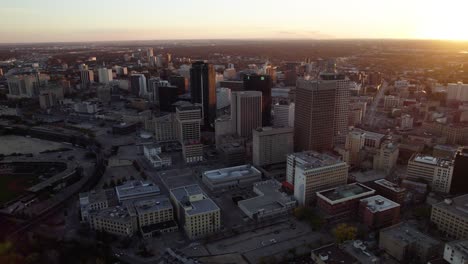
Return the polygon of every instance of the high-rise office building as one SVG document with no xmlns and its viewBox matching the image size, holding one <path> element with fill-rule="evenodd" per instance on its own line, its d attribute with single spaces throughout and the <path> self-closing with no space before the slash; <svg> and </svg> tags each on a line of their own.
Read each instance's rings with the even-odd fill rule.
<svg viewBox="0 0 468 264">
<path fill-rule="evenodd" d="M 82 70 L 80 71 L 81 83 L 81 88 L 84 89 L 89 87 L 94 81 L 94 72 L 91 70 L 89 70 L 85 69 L 87 70 Z"/>
<path fill-rule="evenodd" d="M 459 149 L 456 153 L 454 159 L 454 166 L 451 186 L 450 191 L 451 194 L 468 193 L 468 147 L 464 147 Z"/>
<path fill-rule="evenodd" d="M 203 160 L 203 144 L 201 144 L 201 133 L 200 129 L 202 120 L 201 107 L 200 105 L 194 105 L 190 104 L 188 105 L 181 105 L 176 108 L 177 132 L 179 141 L 182 146 L 182 151 L 185 162 L 188 163 L 198 162 Z"/>
<path fill-rule="evenodd" d="M 244 82 L 244 91 L 258 91 L 262 93 L 262 126 L 271 126 L 271 119 L 272 99 L 271 95 L 272 87 L 272 81 L 271 76 L 267 75 L 248 74 L 244 76 L 243 80 Z"/>
<path fill-rule="evenodd" d="M 350 131 L 348 134 L 346 141 L 346 151 L 349 151 L 349 157 L 347 161 L 348 165 L 359 165 L 360 163 L 360 157 L 361 151 L 364 147 L 365 135 L 365 133 L 360 131 Z"/>
<path fill-rule="evenodd" d="M 159 87 L 159 98 L 160 98 L 159 102 L 159 106 L 161 111 L 172 112 L 173 110 L 173 104 L 177 102 L 178 100 L 178 88 L 175 86 L 170 85 L 168 86 Z"/>
<path fill-rule="evenodd" d="M 294 117 L 295 105 L 296 104 L 293 103 L 289 104 L 277 104 L 273 106 L 273 111 L 274 115 L 273 119 L 273 123 L 275 127 L 294 127 Z"/>
<path fill-rule="evenodd" d="M 202 61 L 198 61 L 193 63 L 190 71 L 190 77 L 191 97 L 192 103 L 202 104 L 203 125 L 206 129 L 210 129 L 214 128 L 214 122 L 216 118 L 216 74 L 213 65 Z"/>
<path fill-rule="evenodd" d="M 311 80 L 301 79 L 297 80 L 295 111 L 295 151 L 312 150 L 316 150 L 320 151 L 333 148 L 336 144 L 344 144 L 348 130 L 349 100 L 349 81 L 342 75 L 335 72 L 328 72 L 320 74 L 320 80 Z"/>
<path fill-rule="evenodd" d="M 146 78 L 144 74 L 132 74 L 130 77 L 130 82 L 131 90 L 132 94 L 139 96 L 146 96 L 148 95 L 147 84 Z"/>
<path fill-rule="evenodd" d="M 113 80 L 113 74 L 111 69 L 104 68 L 100 68 L 99 67 L 98 72 L 99 83 L 103 84 L 107 84 L 111 81 Z"/>
<path fill-rule="evenodd" d="M 257 166 L 271 165 L 277 163 L 282 163 L 286 162 L 287 154 L 292 153 L 293 151 L 293 128 L 289 127 L 276 128 L 268 127 L 264 127 L 257 129 L 253 130 L 253 164 Z"/>
<path fill-rule="evenodd" d="M 182 76 L 174 76 L 174 75 L 169 77 L 169 81 L 170 83 L 178 88 L 178 91 L 179 95 L 185 94 L 187 92 L 188 84 L 188 79 Z"/>
<path fill-rule="evenodd" d="M 262 96 L 261 92 L 255 91 L 245 91 L 241 92 L 233 92 L 231 95 L 231 116 L 232 126 L 233 132 L 237 133 L 237 135 L 242 137 L 251 138 L 252 136 L 252 130 L 257 128 L 262 127 L 262 113 L 261 109 L 262 101 Z"/>
</svg>

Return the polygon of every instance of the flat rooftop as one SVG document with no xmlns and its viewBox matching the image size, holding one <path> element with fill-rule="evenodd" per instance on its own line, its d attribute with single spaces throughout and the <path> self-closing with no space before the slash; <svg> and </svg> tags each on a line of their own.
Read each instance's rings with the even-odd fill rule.
<svg viewBox="0 0 468 264">
<path fill-rule="evenodd" d="M 425 244 L 425 246 L 431 246 L 439 245 L 441 242 L 435 239 L 430 236 L 419 231 L 413 226 L 406 222 L 403 222 L 396 225 L 385 228 L 380 230 L 380 235 L 385 234 L 391 236 L 394 240 L 398 240 L 403 245 L 405 245 L 414 243 Z"/>
<path fill-rule="evenodd" d="M 237 202 L 239 206 L 241 205 L 249 211 L 255 213 L 262 209 L 268 211 L 285 207 L 297 202 L 290 196 L 284 193 L 280 192 L 281 185 L 282 184 L 275 180 L 269 180 L 265 181 L 254 183 L 254 190 L 259 196 Z"/>
<path fill-rule="evenodd" d="M 359 183 L 354 183 L 352 184 L 344 185 L 334 188 L 322 191 L 317 192 L 317 196 L 322 198 L 326 200 L 331 203 L 338 203 L 371 195 L 376 191 L 368 187 Z"/>
<path fill-rule="evenodd" d="M 447 167 L 452 165 L 452 161 L 448 159 L 430 156 L 431 155 L 426 155 L 418 153 L 419 154 L 415 154 L 411 157 L 411 161 L 423 164 L 430 165 L 434 166 Z"/>
<path fill-rule="evenodd" d="M 298 162 L 298 166 L 302 167 L 305 169 L 312 169 L 340 164 L 340 163 L 344 164 L 346 163 L 339 158 L 339 157 L 331 155 L 332 154 L 321 153 L 314 151 L 304 151 L 306 152 L 301 152 L 290 154 L 294 156 Z"/>
<path fill-rule="evenodd" d="M 118 186 L 115 187 L 116 193 L 119 200 L 123 200 L 131 198 L 132 196 L 151 195 L 158 195 L 160 192 L 160 188 L 152 182 L 150 181 L 128 181 L 122 185 Z"/>
<path fill-rule="evenodd" d="M 433 207 L 437 207 L 448 211 L 454 214 L 464 218 L 468 219 L 468 194 L 466 194 L 450 199 L 448 199 L 439 203 L 434 204 Z"/>
<path fill-rule="evenodd" d="M 468 240 L 459 240 L 455 241 L 447 242 L 447 244 L 451 246 L 453 248 L 457 250 L 462 254 L 463 254 L 465 260 L 467 260 L 468 258 Z"/>
<path fill-rule="evenodd" d="M 330 244 L 332 245 L 328 245 L 312 250 L 312 253 L 325 263 L 330 264 L 353 264 L 358 262 L 358 260 L 354 257 L 348 253 L 342 250 L 335 244 Z"/>
<path fill-rule="evenodd" d="M 169 190 L 172 194 L 185 210 L 186 214 L 190 215 L 194 215 L 203 213 L 207 213 L 220 210 L 220 209 L 213 200 L 210 199 L 202 190 L 199 185 L 196 184 L 194 185 L 185 186 Z M 194 198 L 190 196 L 198 196 L 200 197 Z"/>
<path fill-rule="evenodd" d="M 384 211 L 394 208 L 399 207 L 400 205 L 384 197 L 379 195 L 376 195 L 371 197 L 365 198 L 360 200 L 360 202 L 367 202 L 367 207 L 372 213 Z"/>
<path fill-rule="evenodd" d="M 381 180 L 377 180 L 373 182 L 378 185 L 391 190 L 395 192 L 402 192 L 406 191 L 406 189 L 398 186 L 398 184 L 393 183 L 385 179 L 379 179 Z"/>
<path fill-rule="evenodd" d="M 361 171 L 349 172 L 350 178 L 354 178 L 355 181 L 361 183 L 369 182 L 386 178 L 386 174 L 383 172 L 374 170 L 371 170 L 367 171 Z"/>
<path fill-rule="evenodd" d="M 170 209 L 172 208 L 172 204 L 170 202 L 169 198 L 166 196 L 160 196 L 148 199 L 144 199 L 134 202 L 135 209 L 138 214 L 142 214 L 150 212 L 154 212 L 164 210 Z"/>
<path fill-rule="evenodd" d="M 101 218 L 109 219 L 110 220 L 123 223 L 128 222 L 131 220 L 131 216 L 126 206 L 114 206 L 116 207 L 111 207 L 96 211 L 92 212 L 91 214 Z"/>
<path fill-rule="evenodd" d="M 215 170 L 207 171 L 206 171 L 202 174 L 211 181 L 222 181 L 239 179 L 248 176 L 257 175 L 261 175 L 261 172 L 253 166 L 248 164 L 246 165 L 237 166 L 233 167 L 229 167 Z"/>
</svg>

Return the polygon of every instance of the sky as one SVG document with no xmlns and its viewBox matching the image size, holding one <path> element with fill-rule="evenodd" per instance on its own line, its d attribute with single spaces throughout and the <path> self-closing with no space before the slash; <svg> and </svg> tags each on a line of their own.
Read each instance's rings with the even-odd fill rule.
<svg viewBox="0 0 468 264">
<path fill-rule="evenodd" d="M 33 42 L 105 41 L 114 40 L 156 40 L 179 39 L 260 39 L 264 38 L 297 39 L 385 38 L 408 39 L 435 39 L 468 40 L 468 29 L 464 13 L 468 8 L 468 1 L 464 0 L 292 0 L 0 0 L 0 43 Z"/>
</svg>

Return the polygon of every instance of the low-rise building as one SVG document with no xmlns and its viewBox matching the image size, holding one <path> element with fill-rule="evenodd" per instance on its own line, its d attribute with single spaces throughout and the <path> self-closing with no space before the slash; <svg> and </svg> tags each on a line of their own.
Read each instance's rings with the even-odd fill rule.
<svg viewBox="0 0 468 264">
<path fill-rule="evenodd" d="M 353 218 L 357 213 L 359 205 L 359 200 L 361 199 L 375 194 L 376 191 L 364 185 L 357 183 L 344 185 L 334 188 L 317 192 L 317 206 L 324 215 L 327 221 L 332 222 Z"/>
<path fill-rule="evenodd" d="M 442 202 L 434 204 L 432 207 L 431 217 L 431 221 L 436 224 L 439 230 L 444 232 L 447 236 L 456 239 L 468 239 L 468 194 L 466 195 L 459 196 L 452 199 L 447 199 Z"/>
<path fill-rule="evenodd" d="M 107 190 L 101 190 L 97 191 L 93 190 L 89 192 L 81 193 L 79 194 L 79 198 L 81 217 L 82 221 L 88 221 L 89 213 L 93 211 L 100 210 L 116 205 L 117 201 L 114 190 L 109 189 Z"/>
<path fill-rule="evenodd" d="M 379 247 L 391 256 L 402 263 L 424 263 L 442 254 L 442 247 L 441 242 L 419 231 L 408 223 L 404 222 L 396 225 L 385 228 L 380 231 L 379 242 Z"/>
<path fill-rule="evenodd" d="M 204 183 L 211 191 L 220 192 L 240 187 L 245 187 L 251 185 L 255 182 L 260 181 L 262 176 L 261 172 L 253 166 L 249 164 L 244 165 L 208 171 L 203 172 L 202 179 Z"/>
<path fill-rule="evenodd" d="M 376 195 L 371 197 L 366 198 L 359 201 L 359 214 L 361 222 L 371 229 L 377 229 L 397 224 L 400 219 L 400 205 L 380 195 Z"/>
<path fill-rule="evenodd" d="M 266 219 L 270 219 L 289 214 L 296 206 L 296 202 L 293 197 L 287 195 L 287 194 L 280 191 L 281 185 L 277 180 L 269 180 L 265 181 L 254 183 L 253 190 L 258 196 L 248 199 L 240 201 L 238 203 L 239 208 L 250 218 L 257 221 L 261 221 Z"/>
<path fill-rule="evenodd" d="M 451 264 L 464 264 L 468 263 L 468 240 L 457 240 L 459 241 L 455 241 L 447 242 L 445 245 L 443 259 L 444 257 L 444 260 Z"/>
<path fill-rule="evenodd" d="M 99 231 L 104 231 L 113 234 L 121 236 L 132 236 L 138 229 L 137 216 L 125 206 L 116 206 L 107 208 L 94 212 L 89 215 L 89 220 L 91 229 Z"/>
<path fill-rule="evenodd" d="M 168 197 L 164 196 L 160 196 L 148 199 L 140 200 L 133 202 L 134 209 L 138 218 L 138 223 L 140 231 L 145 238 L 151 237 L 156 234 L 176 231 L 178 227 L 174 220 L 174 216 L 173 207 Z"/>
<path fill-rule="evenodd" d="M 326 245 L 311 251 L 311 259 L 317 264 L 359 264 L 360 262 L 354 257 L 348 253 L 339 248 L 339 246 L 335 244 L 329 244 L 331 245 Z"/>
<path fill-rule="evenodd" d="M 190 185 L 171 189 L 170 192 L 170 196 L 175 209 L 179 224 L 184 230 L 189 239 L 197 239 L 205 237 L 220 230 L 221 222 L 221 214 L 220 209 L 213 200 L 210 199 L 201 189 L 199 185 Z"/>
<path fill-rule="evenodd" d="M 377 194 L 384 196 L 384 197 L 393 201 L 401 205 L 405 202 L 406 194 L 407 193 L 405 188 L 399 187 L 398 184 L 393 183 L 385 179 L 382 179 L 374 181 L 371 187 L 375 189 L 377 192 Z"/>
<path fill-rule="evenodd" d="M 160 195 L 160 188 L 152 182 L 148 181 L 128 181 L 122 185 L 116 186 L 115 189 L 117 197 L 119 202 L 122 202 L 128 200 L 150 197 Z"/>
<path fill-rule="evenodd" d="M 146 144 L 143 146 L 143 150 L 145 158 L 154 166 L 152 167 L 159 168 L 164 167 L 171 166 L 172 162 L 171 156 L 162 154 L 161 147 L 160 145 L 156 144 Z"/>
</svg>

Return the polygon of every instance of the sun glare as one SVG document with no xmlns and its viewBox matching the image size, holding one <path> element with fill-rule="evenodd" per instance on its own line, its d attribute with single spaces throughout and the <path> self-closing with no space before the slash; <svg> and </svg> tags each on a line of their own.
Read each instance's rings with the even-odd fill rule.
<svg viewBox="0 0 468 264">
<path fill-rule="evenodd" d="M 424 6 L 421 7 L 422 16 L 415 15 L 414 19 L 415 24 L 418 25 L 416 34 L 418 38 L 431 39 L 454 40 L 468 40 L 468 28 L 466 22 L 466 15 L 465 13 L 468 8 L 468 2 L 462 1 L 458 1 L 456 6 L 450 2 L 446 3 L 445 1 L 438 1 L 438 4 L 434 4 L 428 7 Z"/>
</svg>

